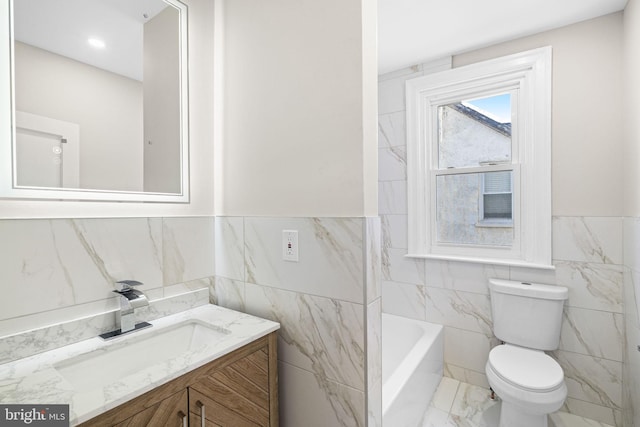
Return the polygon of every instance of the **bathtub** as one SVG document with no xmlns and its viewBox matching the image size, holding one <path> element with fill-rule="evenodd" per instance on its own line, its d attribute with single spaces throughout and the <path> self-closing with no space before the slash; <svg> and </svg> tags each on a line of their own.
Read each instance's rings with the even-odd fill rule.
<svg viewBox="0 0 640 427">
<path fill-rule="evenodd" d="M 383 427 L 418 427 L 443 376 L 443 326 L 382 313 L 382 391 Z"/>
</svg>

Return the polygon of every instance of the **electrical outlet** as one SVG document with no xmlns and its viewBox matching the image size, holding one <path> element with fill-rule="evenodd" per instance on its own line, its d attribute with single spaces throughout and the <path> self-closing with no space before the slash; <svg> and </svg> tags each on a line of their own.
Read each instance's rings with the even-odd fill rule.
<svg viewBox="0 0 640 427">
<path fill-rule="evenodd" d="M 288 261 L 299 262 L 298 247 L 298 230 L 282 230 L 282 238 L 283 260 Z"/>
</svg>

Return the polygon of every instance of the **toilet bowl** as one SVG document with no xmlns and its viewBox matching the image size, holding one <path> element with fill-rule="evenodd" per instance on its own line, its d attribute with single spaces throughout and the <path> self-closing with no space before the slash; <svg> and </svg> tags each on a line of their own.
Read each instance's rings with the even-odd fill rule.
<svg viewBox="0 0 640 427">
<path fill-rule="evenodd" d="M 499 427 L 548 427 L 548 415 L 561 408 L 567 396 L 567 387 L 565 383 L 563 370 L 557 362 L 544 352 L 556 349 L 559 343 L 564 302 L 568 297 L 568 289 L 560 286 L 536 284 L 495 279 L 491 279 L 489 286 L 491 298 L 493 327 L 495 336 L 505 344 L 494 347 L 490 352 L 485 370 L 489 384 L 502 402 Z"/>
<path fill-rule="evenodd" d="M 547 427 L 547 415 L 560 409 L 567 396 L 567 390 L 562 369 L 555 360 L 541 351 L 505 344 L 496 347 L 490 352 L 486 367 L 486 372 L 489 383 L 498 396 L 502 399 L 502 406 L 500 420 L 500 427 Z"/>
</svg>

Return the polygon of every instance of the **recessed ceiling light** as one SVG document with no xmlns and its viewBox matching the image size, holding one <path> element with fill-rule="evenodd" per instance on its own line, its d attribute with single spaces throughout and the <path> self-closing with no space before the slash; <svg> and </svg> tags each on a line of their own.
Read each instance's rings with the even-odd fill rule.
<svg viewBox="0 0 640 427">
<path fill-rule="evenodd" d="M 88 42 L 92 47 L 99 49 L 102 49 L 106 47 L 105 42 L 99 39 L 95 38 L 90 38 L 89 37 Z"/>
</svg>

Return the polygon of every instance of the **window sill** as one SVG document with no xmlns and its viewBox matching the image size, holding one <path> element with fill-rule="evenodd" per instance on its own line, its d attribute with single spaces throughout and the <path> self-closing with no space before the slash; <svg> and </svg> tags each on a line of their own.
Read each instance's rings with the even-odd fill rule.
<svg viewBox="0 0 640 427">
<path fill-rule="evenodd" d="M 549 264 L 530 262 L 521 260 L 499 259 L 464 256 L 429 254 L 408 254 L 403 257 L 410 258 L 428 259 L 461 262 L 497 265 L 513 267 L 533 268 L 547 270 L 555 270 L 555 266 L 553 264 Z"/>
<path fill-rule="evenodd" d="M 480 221 L 475 224 L 476 229 L 477 228 L 513 228 L 513 222 L 511 221 Z"/>
</svg>

